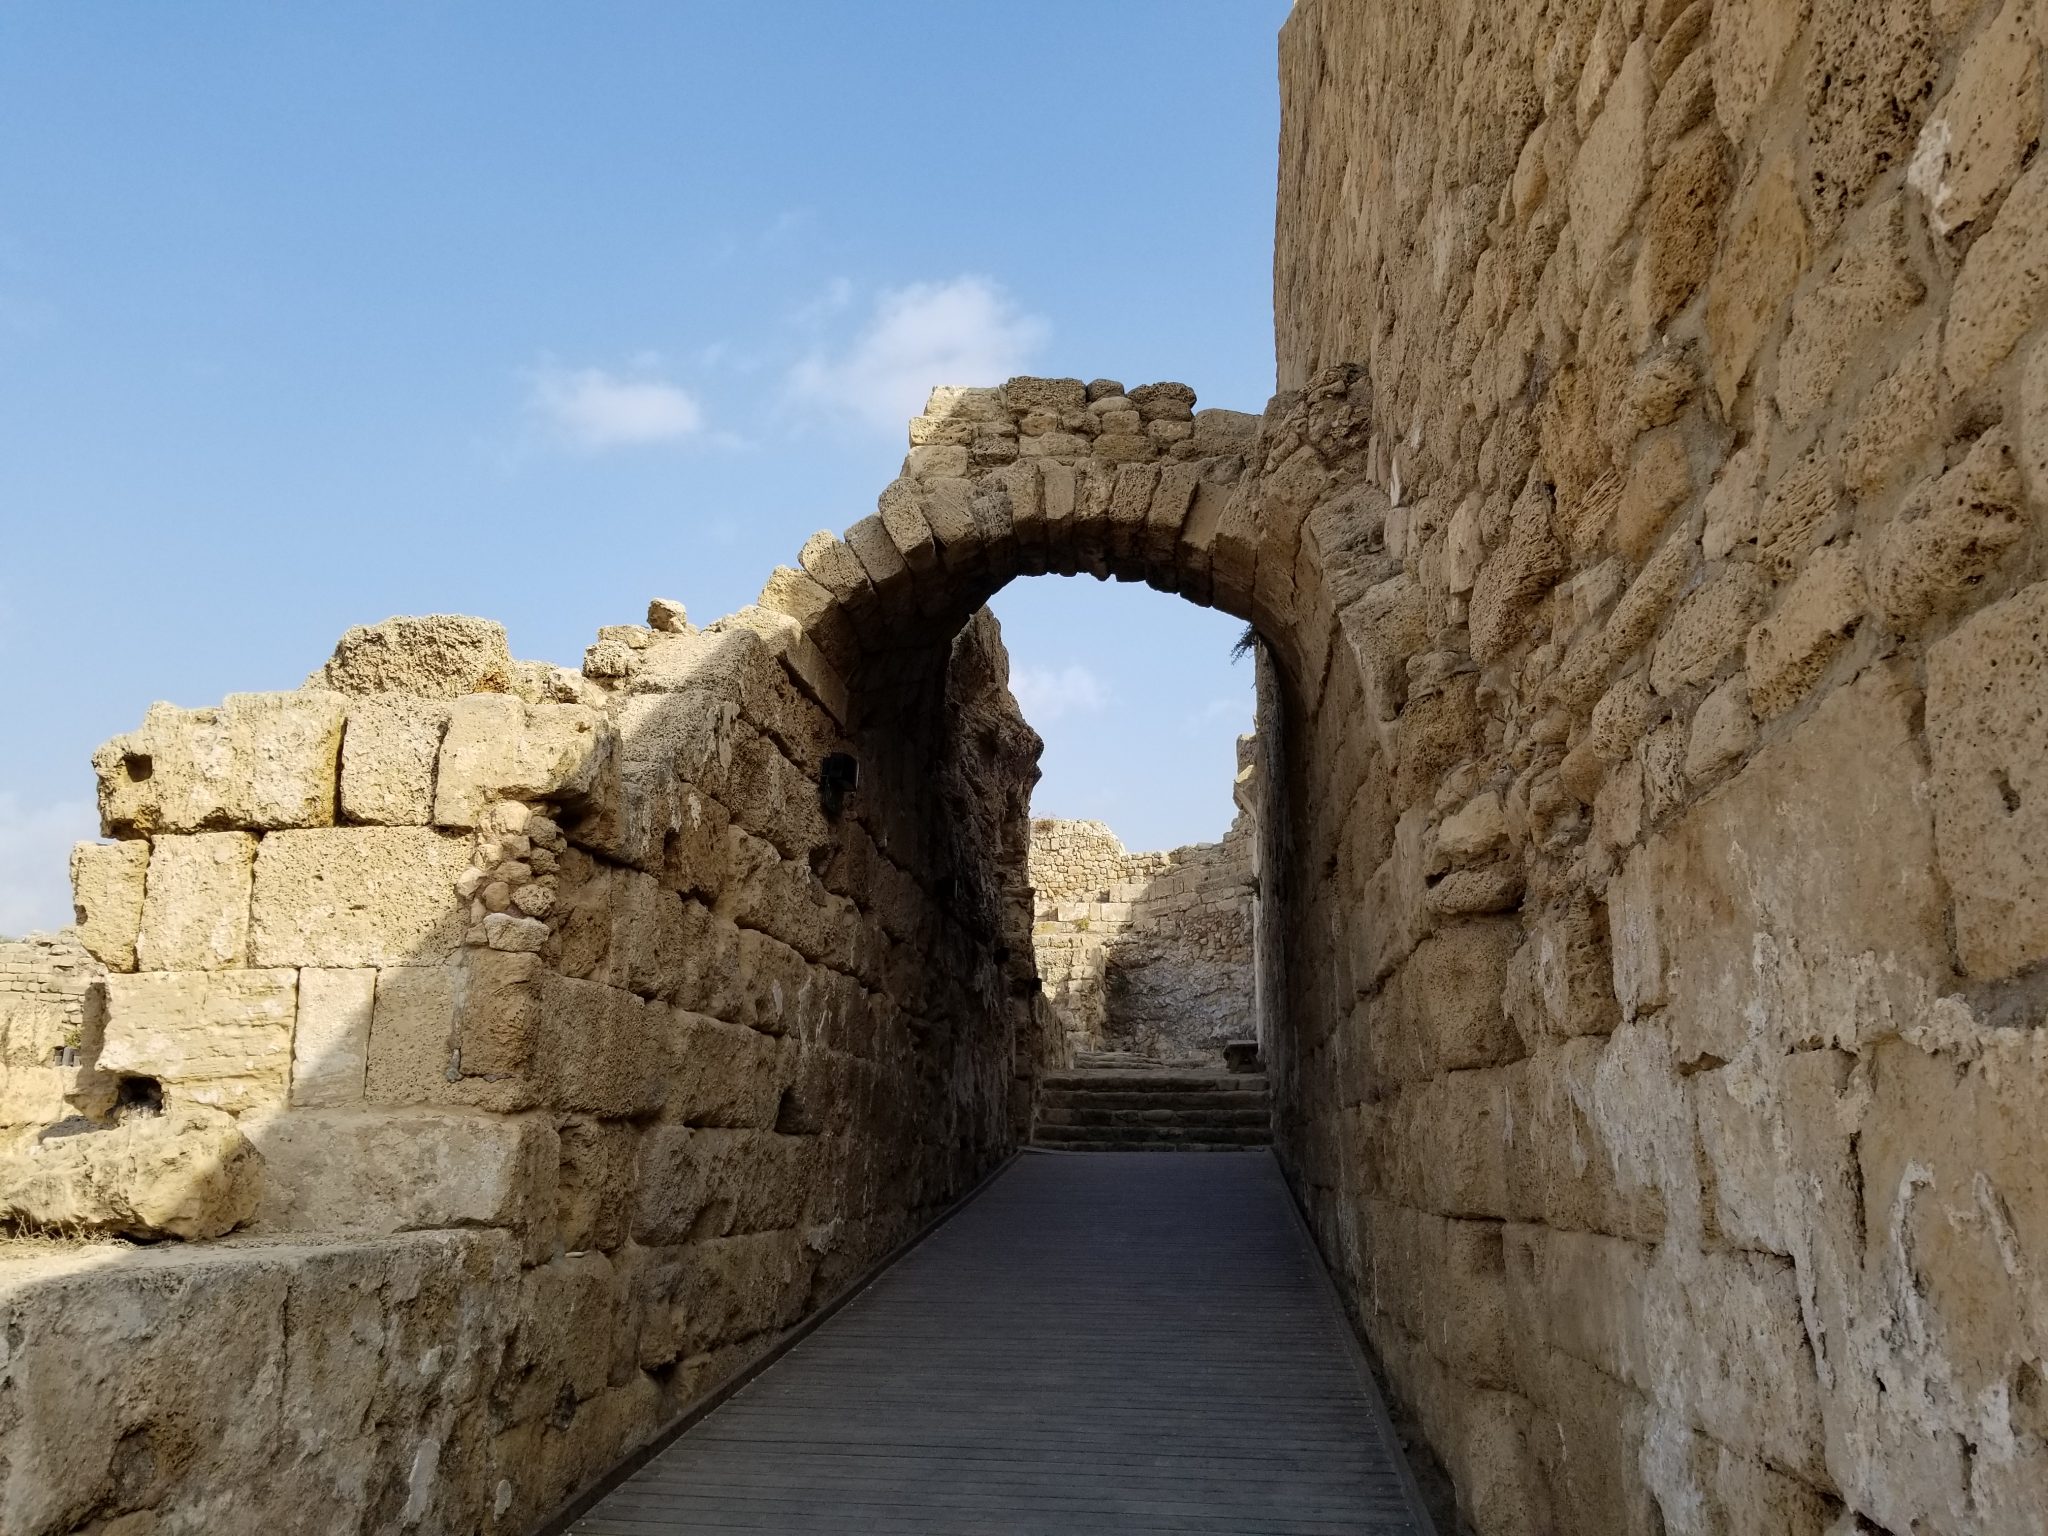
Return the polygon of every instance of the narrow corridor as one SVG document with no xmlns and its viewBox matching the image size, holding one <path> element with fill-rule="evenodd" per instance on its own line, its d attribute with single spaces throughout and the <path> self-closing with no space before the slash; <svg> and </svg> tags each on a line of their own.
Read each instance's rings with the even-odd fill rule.
<svg viewBox="0 0 2048 1536">
<path fill-rule="evenodd" d="M 1147 1153 L 1028 1154 L 1014 1161 L 980 1196 L 804 1341 L 622 1484 L 570 1529 L 579 1536 L 653 1536 L 657 1532 L 1078 1533 L 1350 1533 L 1429 1536 L 1391 1434 L 1270 1153 L 1259 1151 L 1193 1156 Z"/>
</svg>

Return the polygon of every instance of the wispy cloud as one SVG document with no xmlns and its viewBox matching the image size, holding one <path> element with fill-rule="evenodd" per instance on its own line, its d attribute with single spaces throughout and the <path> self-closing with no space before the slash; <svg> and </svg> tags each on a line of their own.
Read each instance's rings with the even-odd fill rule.
<svg viewBox="0 0 2048 1536">
<path fill-rule="evenodd" d="M 799 361 L 789 375 L 790 392 L 797 400 L 894 432 L 921 409 L 928 390 L 936 384 L 994 384 L 1019 371 L 1046 338 L 1045 321 L 1022 311 L 995 282 L 971 274 L 942 282 L 922 282 L 880 293 L 867 323 L 842 352 L 819 351 Z"/>
<path fill-rule="evenodd" d="M 704 428 L 703 410 L 692 393 L 642 365 L 629 374 L 593 367 L 571 369 L 548 363 L 527 372 L 529 411 L 560 441 L 582 452 L 597 452 L 678 441 L 698 435 Z"/>
<path fill-rule="evenodd" d="M 1111 693 L 1102 680 L 1086 666 L 1076 663 L 1059 669 L 1028 666 L 1012 667 L 1011 688 L 1029 722 L 1035 725 L 1048 724 L 1072 714 L 1099 712 L 1107 706 Z"/>
<path fill-rule="evenodd" d="M 24 806 L 17 795 L 0 791 L 0 934 L 11 935 L 60 927 L 73 920 L 68 873 L 68 856 L 73 843 L 98 835 L 96 810 L 88 800 L 64 801 L 34 807 Z"/>
</svg>

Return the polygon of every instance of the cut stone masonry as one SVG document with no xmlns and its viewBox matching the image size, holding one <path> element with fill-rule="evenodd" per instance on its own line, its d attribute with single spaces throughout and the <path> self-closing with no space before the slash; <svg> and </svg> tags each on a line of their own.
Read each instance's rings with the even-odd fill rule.
<svg viewBox="0 0 2048 1536">
<path fill-rule="evenodd" d="M 2038 1536 L 2048 1500 L 2048 1067 L 2041 980 L 2048 957 L 2048 542 L 2048 191 L 2039 0 L 1564 0 L 1493 7 L 1299 0 L 1284 30 L 1276 308 L 1280 390 L 1262 416 L 1196 410 L 1186 387 L 1042 378 L 936 392 L 873 516 L 810 540 L 751 608 L 699 631 L 671 603 L 599 634 L 579 673 L 516 661 L 481 620 L 398 620 L 351 634 L 306 689 L 151 715 L 96 758 L 106 835 L 75 861 L 80 940 L 106 971 L 103 1013 L 81 1004 L 76 1067 L 43 1058 L 50 1024 L 8 1029 L 5 1212 L 24 1231 L 195 1242 L 31 1243 L 0 1263 L 0 1528 L 37 1535 L 312 1529 L 521 1531 L 743 1365 L 1016 1146 L 1065 1039 L 1033 958 L 1028 796 L 1038 744 L 1015 710 L 987 599 L 1014 577 L 1052 572 L 1141 580 L 1254 625 L 1260 697 L 1247 821 L 1257 1024 L 1270 1066 L 1276 1150 L 1402 1413 L 1480 1535 Z"/>
</svg>

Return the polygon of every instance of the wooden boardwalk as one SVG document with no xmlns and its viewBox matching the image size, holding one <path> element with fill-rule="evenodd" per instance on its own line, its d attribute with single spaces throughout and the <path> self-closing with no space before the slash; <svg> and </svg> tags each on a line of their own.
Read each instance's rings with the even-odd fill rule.
<svg viewBox="0 0 2048 1536">
<path fill-rule="evenodd" d="M 1158 1533 L 1429 1535 L 1390 1432 L 1269 1152 L 1190 1155 L 1147 1153 L 1026 1154 L 974 1201 L 795 1348 L 668 1447 L 570 1528 L 581 1536 L 652 1536 L 661 1532 L 1002 1533 L 1007 1536 Z"/>
</svg>

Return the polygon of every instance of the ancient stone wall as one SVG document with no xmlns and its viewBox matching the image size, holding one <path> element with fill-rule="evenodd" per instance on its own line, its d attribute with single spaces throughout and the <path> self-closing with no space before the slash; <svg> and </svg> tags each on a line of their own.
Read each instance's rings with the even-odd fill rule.
<svg viewBox="0 0 2048 1536">
<path fill-rule="evenodd" d="M 78 1017 L 79 1065 L 53 1095 L 42 1023 L 20 1053 L 10 1007 L 0 1219 L 35 1240 L 0 1254 L 0 1528 L 27 1536 L 76 1530 L 521 1531 L 746 1363 L 998 1161 L 1013 1143 L 1019 1037 L 1032 1020 L 1023 826 L 1039 743 L 1017 715 L 995 622 L 984 613 L 956 633 L 913 719 L 876 732 L 848 722 L 846 693 L 788 617 L 755 608 L 702 632 L 659 603 L 649 625 L 606 630 L 578 673 L 514 663 L 495 624 L 407 619 L 353 632 L 306 688 L 189 712 L 162 706 L 96 757 L 107 843 L 81 846 L 75 865 L 80 939 L 106 968 L 104 1015 Z M 219 1238 L 151 1249 L 46 1239 Z"/>
<path fill-rule="evenodd" d="M 1221 1062 L 1224 1043 L 1256 1037 L 1251 940 L 1251 829 L 1242 816 L 1222 843 L 1185 846 L 1168 852 L 1130 853 L 1101 821 L 1033 820 L 1029 872 L 1036 895 L 1033 940 L 1039 976 L 1069 1049 L 1131 1051 L 1174 1063 Z"/>
<path fill-rule="evenodd" d="M 1296 566 L 1293 622 L 1328 602 L 1343 635 L 1326 670 L 1277 658 L 1285 836 L 1283 999 L 1271 999 L 1283 1159 L 1373 1345 L 1479 1532 L 2039 1533 L 2047 1498 L 2048 1203 L 2037 1129 L 2048 1117 L 2041 963 L 2048 955 L 2043 679 L 2048 663 L 2048 158 L 2039 155 L 2045 10 L 2033 0 L 1574 0 L 1522 5 L 1300 2 L 1282 35 L 1283 126 L 1276 298 L 1281 386 L 1253 461 L 1266 529 L 1323 526 L 1318 567 Z"/>
<path fill-rule="evenodd" d="M 97 1028 L 103 1006 L 102 967 L 70 933 L 66 932 L 0 940 L 0 1126 L 53 1123 L 71 1113 L 66 1094 L 77 1091 L 79 1048 L 89 1028 Z"/>
</svg>

